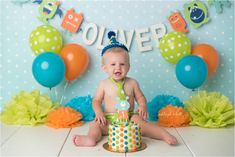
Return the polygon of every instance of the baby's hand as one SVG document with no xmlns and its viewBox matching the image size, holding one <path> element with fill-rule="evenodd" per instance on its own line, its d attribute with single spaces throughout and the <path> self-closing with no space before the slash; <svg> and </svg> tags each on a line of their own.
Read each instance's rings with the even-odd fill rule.
<svg viewBox="0 0 235 157">
<path fill-rule="evenodd" d="M 106 119 L 103 112 L 99 113 L 96 113 L 96 116 L 95 121 L 99 123 L 99 124 L 106 125 Z"/>
<path fill-rule="evenodd" d="M 139 106 L 137 110 L 137 112 L 138 112 L 140 117 L 144 120 L 148 119 L 147 118 L 147 110 L 146 106 Z"/>
</svg>

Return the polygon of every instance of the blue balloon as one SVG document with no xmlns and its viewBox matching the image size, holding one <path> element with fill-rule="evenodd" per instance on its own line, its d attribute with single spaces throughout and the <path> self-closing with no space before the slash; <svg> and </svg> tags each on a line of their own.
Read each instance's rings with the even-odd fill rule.
<svg viewBox="0 0 235 157">
<path fill-rule="evenodd" d="M 65 73 L 65 65 L 61 57 L 58 55 L 52 52 L 46 52 L 41 54 L 36 57 L 33 63 L 32 68 L 33 75 L 37 82 L 43 86 L 51 88 L 57 85 L 64 79 Z"/>
<path fill-rule="evenodd" d="M 190 89 L 194 89 L 193 90 L 197 88 L 203 84 L 207 77 L 208 71 L 206 63 L 205 64 L 204 60 L 197 56 L 191 55 L 184 57 L 180 60 L 178 62 L 176 66 L 176 76 L 179 82 L 184 86 Z"/>
</svg>

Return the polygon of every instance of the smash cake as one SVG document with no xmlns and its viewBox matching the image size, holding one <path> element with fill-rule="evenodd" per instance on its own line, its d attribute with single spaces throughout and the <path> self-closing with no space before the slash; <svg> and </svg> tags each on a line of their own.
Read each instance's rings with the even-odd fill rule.
<svg viewBox="0 0 235 157">
<path fill-rule="evenodd" d="M 108 146 L 111 151 L 120 152 L 131 152 L 139 150 L 139 147 L 140 149 L 142 143 L 141 138 L 141 134 L 139 124 L 135 124 L 134 122 L 126 122 L 124 123 L 113 123 L 109 125 L 108 132 Z"/>
</svg>

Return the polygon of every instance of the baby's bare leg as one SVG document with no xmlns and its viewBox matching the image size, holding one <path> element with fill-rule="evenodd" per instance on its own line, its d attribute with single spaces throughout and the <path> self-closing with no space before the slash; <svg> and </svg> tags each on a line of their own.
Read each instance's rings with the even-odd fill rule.
<svg viewBox="0 0 235 157">
<path fill-rule="evenodd" d="M 150 138 L 163 140 L 169 144 L 173 145 L 177 144 L 177 140 L 174 136 L 170 134 L 164 129 L 160 127 L 155 124 L 152 124 L 148 122 L 142 120 L 138 115 L 133 115 L 135 116 L 132 116 L 131 120 L 135 122 L 135 123 L 139 123 L 140 125 L 141 130 L 141 134 L 144 136 L 150 137 Z"/>
<path fill-rule="evenodd" d="M 97 142 L 99 142 L 103 136 L 101 135 L 106 133 L 107 126 L 99 126 L 101 125 L 94 121 L 93 120 L 90 124 L 88 134 L 86 135 L 75 135 L 73 139 L 75 145 L 78 146 L 95 146 Z"/>
</svg>

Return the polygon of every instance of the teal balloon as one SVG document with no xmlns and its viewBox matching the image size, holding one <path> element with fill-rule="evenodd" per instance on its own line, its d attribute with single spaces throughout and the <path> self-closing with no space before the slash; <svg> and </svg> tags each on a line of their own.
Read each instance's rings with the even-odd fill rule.
<svg viewBox="0 0 235 157">
<path fill-rule="evenodd" d="M 55 53 L 51 52 L 46 52 L 37 56 L 33 62 L 32 67 L 32 71 L 33 75 L 37 82 L 43 86 L 50 88 L 54 87 L 60 83 L 64 78 L 65 74 L 65 66 L 64 62 L 60 56 Z"/>
<path fill-rule="evenodd" d="M 201 58 L 197 56 L 190 55 L 182 58 L 176 65 L 176 76 L 178 80 L 181 84 L 187 88 L 192 89 L 194 90 L 203 84 L 207 77 L 208 71 L 206 63 Z"/>
</svg>

